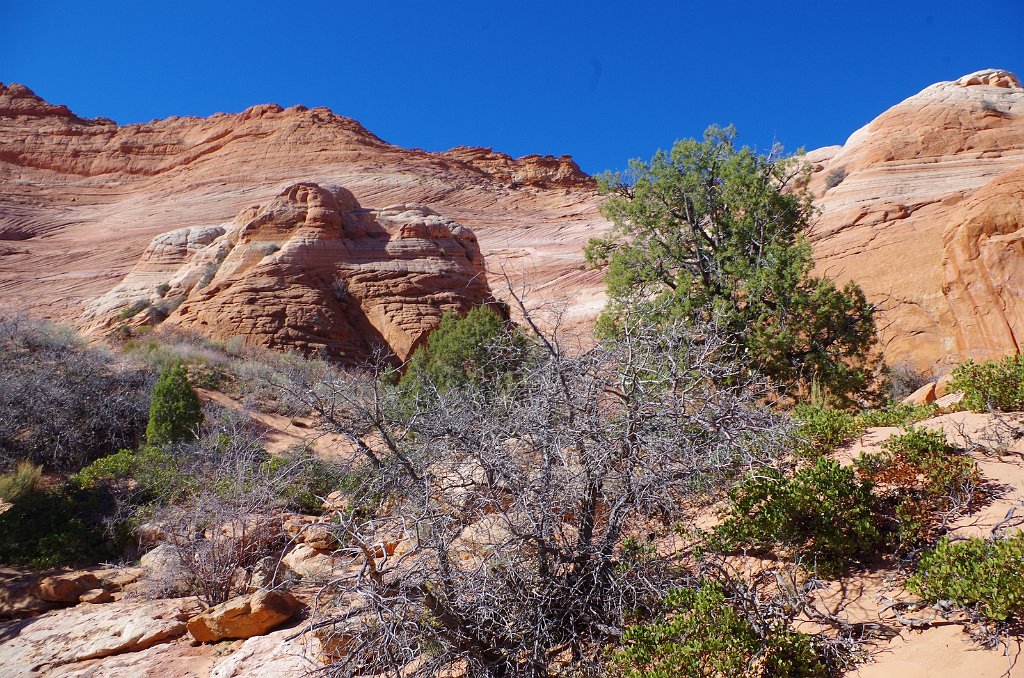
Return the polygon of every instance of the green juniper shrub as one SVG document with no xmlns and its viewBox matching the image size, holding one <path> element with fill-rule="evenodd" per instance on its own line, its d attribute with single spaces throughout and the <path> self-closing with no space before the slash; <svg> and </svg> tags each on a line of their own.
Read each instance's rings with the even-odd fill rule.
<svg viewBox="0 0 1024 678">
<path fill-rule="evenodd" d="M 1024 411 L 1024 356 L 1008 356 L 1000 361 L 985 361 L 977 364 L 970 360 L 960 364 L 954 369 L 950 389 L 954 391 L 963 391 L 965 395 L 961 405 L 966 409 L 977 411 L 995 410 L 1000 411 Z"/>
<path fill-rule="evenodd" d="M 938 413 L 938 409 L 934 404 L 918 405 L 899 403 L 894 403 L 878 409 L 864 409 L 856 417 L 857 428 L 861 430 L 874 427 L 905 427 L 931 417 Z"/>
<path fill-rule="evenodd" d="M 127 544 L 124 534 L 119 534 L 117 539 L 111 539 L 107 529 L 106 520 L 115 514 L 116 505 L 110 493 L 104 488 L 86 488 L 73 481 L 55 487 L 30 491 L 18 499 L 11 508 L 0 514 L 0 564 L 43 569 L 64 566 L 87 566 L 117 557 Z"/>
<path fill-rule="evenodd" d="M 162 371 L 153 387 L 150 408 L 149 421 L 146 430 L 147 441 L 152 445 L 166 444 L 195 438 L 197 430 L 203 420 L 202 408 L 197 394 L 190 384 L 184 368 L 179 361 Z"/>
<path fill-rule="evenodd" d="M 807 559 L 805 563 L 823 576 L 834 576 L 855 560 L 873 552 L 880 545 L 881 535 L 875 523 L 872 483 L 856 479 L 854 470 L 822 456 L 813 465 L 800 469 L 790 478 L 775 469 L 752 473 L 730 491 L 726 518 L 713 532 L 712 541 L 713 547 L 729 551 L 745 547 L 764 549 L 788 548 L 794 555 Z"/>
<path fill-rule="evenodd" d="M 923 554 L 918 564 L 916 573 L 907 581 L 907 588 L 930 602 L 950 601 L 959 606 L 971 609 L 994 621 L 1020 620 L 1024 607 L 1024 533 L 1019 532 L 1007 539 L 991 540 L 972 538 L 962 541 L 952 541 L 945 537 L 932 549 Z"/>
<path fill-rule="evenodd" d="M 981 479 L 974 459 L 948 444 L 944 431 L 911 426 L 904 433 L 891 436 L 883 446 L 883 453 L 863 455 L 855 461 L 858 474 L 874 484 L 879 498 L 879 511 L 882 521 L 888 524 L 890 535 L 899 551 L 919 546 L 929 541 L 942 513 L 971 502 L 975 497 Z"/>
<path fill-rule="evenodd" d="M 418 393 L 426 386 L 441 392 L 471 383 L 484 384 L 500 384 L 504 378 L 519 369 L 526 354 L 526 338 L 518 331 L 510 328 L 507 322 L 490 306 L 479 306 L 469 311 L 463 318 L 452 312 L 444 313 L 440 324 L 429 336 L 425 344 L 415 349 L 398 384 L 408 394 Z"/>
<path fill-rule="evenodd" d="M 146 299 L 138 299 L 127 306 L 123 307 L 119 313 L 119 319 L 124 320 L 128 320 L 149 307 L 151 303 Z"/>
<path fill-rule="evenodd" d="M 792 415 L 797 424 L 797 435 L 803 441 L 798 451 L 805 455 L 814 456 L 826 454 L 860 434 L 861 430 L 854 415 L 842 410 L 808 404 L 801 404 L 794 408 Z"/>
<path fill-rule="evenodd" d="M 159 446 L 144 445 L 137 451 L 123 449 L 112 455 L 98 459 L 72 476 L 72 480 L 87 488 L 104 486 L 116 491 L 130 488 L 134 503 L 144 503 L 160 498 L 168 500 L 183 496 L 193 489 L 198 481 L 180 469 L 175 456 Z"/>
<path fill-rule="evenodd" d="M 817 678 L 830 673 L 812 637 L 793 630 L 784 620 L 754 625 L 741 608 L 728 599 L 721 586 L 705 581 L 698 589 L 672 589 L 665 599 L 665 613 L 653 622 L 631 626 L 624 632 L 622 647 L 611 654 L 611 674 L 627 678 Z"/>
</svg>

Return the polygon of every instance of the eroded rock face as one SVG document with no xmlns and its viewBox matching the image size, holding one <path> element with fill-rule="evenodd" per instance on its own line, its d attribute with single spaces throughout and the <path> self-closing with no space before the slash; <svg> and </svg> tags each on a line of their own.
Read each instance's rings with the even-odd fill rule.
<svg viewBox="0 0 1024 678">
<path fill-rule="evenodd" d="M 857 280 L 882 311 L 883 338 L 888 360 L 910 359 L 921 368 L 945 368 L 966 358 L 987 358 L 1014 352 L 1024 328 L 1024 302 L 1020 302 L 1022 205 L 1021 172 L 1024 168 L 1024 90 L 1016 76 L 1005 71 L 987 70 L 931 86 L 890 109 L 851 136 L 844 146 L 820 149 L 807 155 L 815 170 L 811 186 L 823 211 L 813 237 L 818 270 L 843 280 Z"/>
<path fill-rule="evenodd" d="M 247 345 L 294 350 L 357 361 L 382 348 L 403 360 L 447 311 L 462 312 L 492 300 L 480 249 L 473 231 L 421 205 L 398 205 L 378 210 L 363 209 L 347 189 L 308 183 L 293 184 L 263 208 L 246 209 L 233 221 L 222 226 L 188 228 L 156 236 L 137 266 L 122 282 L 87 308 L 81 324 L 93 331 L 132 323 L 161 322 L 216 338 L 242 337 Z"/>
<path fill-rule="evenodd" d="M 237 114 L 220 114 L 205 118 L 176 117 L 144 124 L 119 126 L 108 120 L 79 118 L 65 107 L 48 104 L 20 85 L 0 86 L 0 295 L 6 304 L 65 321 L 76 321 L 86 306 L 111 289 L 136 267 L 134 295 L 151 294 L 155 285 L 168 282 L 137 267 L 144 252 L 151 273 L 189 255 L 188 249 L 251 205 L 265 204 L 297 181 L 346 186 L 363 206 L 420 205 L 473 230 L 495 273 L 505 268 L 516 285 L 526 282 L 542 299 L 571 301 L 581 311 L 562 320 L 583 325 L 601 308 L 601 275 L 583 268 L 581 246 L 606 223 L 598 214 L 595 183 L 567 157 L 528 156 L 517 159 L 486 149 L 462 147 L 439 153 L 399 148 L 378 138 L 355 121 L 321 108 L 256 106 Z M 175 231 L 160 243 L 152 238 Z M 500 297 L 505 286 L 494 286 Z"/>
</svg>

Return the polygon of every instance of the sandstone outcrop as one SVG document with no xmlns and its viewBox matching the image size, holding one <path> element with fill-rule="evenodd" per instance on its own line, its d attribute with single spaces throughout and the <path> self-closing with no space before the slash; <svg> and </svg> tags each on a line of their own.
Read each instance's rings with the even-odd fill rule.
<svg viewBox="0 0 1024 678">
<path fill-rule="evenodd" d="M 570 306 L 563 323 L 585 328 L 604 304 L 600 273 L 584 268 L 580 248 L 605 226 L 594 184 L 569 158 L 529 156 L 517 159 L 486 149 L 461 147 L 440 153 L 398 148 L 376 137 L 358 123 L 321 108 L 256 106 L 237 114 L 176 118 L 132 125 L 80 118 L 65 107 L 50 105 L 19 84 L 0 87 L 0 295 L 7 305 L 70 321 L 135 269 L 126 296 L 151 294 L 177 262 L 192 261 L 246 217 L 232 218 L 255 203 L 265 204 L 297 181 L 344 187 L 363 205 L 423 204 L 439 216 L 472 229 L 488 262 L 494 295 L 504 298 L 503 274 L 526 284 L 535 303 L 564 302 Z M 1019 172 L 1024 170 L 1024 89 L 1012 73 L 990 69 L 932 86 L 896 105 L 853 134 L 844 145 L 811 151 L 812 187 L 822 211 L 812 237 L 819 271 L 844 281 L 856 279 L 881 310 L 887 360 L 912 359 L 919 368 L 943 369 L 967 357 L 989 357 L 1016 350 L 1022 330 L 1018 270 Z M 322 337 L 304 327 L 284 341 L 319 343 Z M 320 318 L 305 318 L 302 325 L 320 326 Z"/>
<path fill-rule="evenodd" d="M 292 617 L 299 610 L 299 605 L 295 598 L 286 592 L 270 590 L 237 597 L 207 610 L 189 620 L 187 624 L 187 630 L 191 637 L 199 642 L 213 642 L 225 639 L 243 639 L 264 634 Z"/>
<path fill-rule="evenodd" d="M 265 207 L 245 209 L 234 221 L 219 227 L 190 227 L 155 237 L 140 262 L 121 283 L 87 307 L 82 324 L 91 330 L 120 326 L 120 322 L 161 322 L 221 339 L 241 336 L 247 345 L 289 349 L 349 360 L 363 360 L 381 347 L 404 360 L 425 334 L 436 326 L 445 311 L 461 312 L 492 299 L 480 249 L 473 231 L 421 205 L 397 205 L 378 210 L 363 209 L 347 189 L 300 182 L 288 187 Z"/>
<path fill-rule="evenodd" d="M 45 672 L 57 666 L 129 652 L 135 652 L 184 634 L 187 620 L 193 612 L 194 603 L 189 600 L 175 600 L 122 602 L 117 605 L 82 605 L 72 608 L 48 613 L 26 620 L 0 624 L 0 665 L 7 676 L 24 675 L 35 672 Z"/>
<path fill-rule="evenodd" d="M 820 149 L 807 155 L 815 171 L 811 186 L 822 212 L 813 237 L 818 270 L 842 280 L 857 280 L 881 310 L 886 356 L 892 361 L 909 358 L 920 368 L 945 368 L 966 358 L 988 358 L 1015 352 L 1024 330 L 1024 256 L 1024 90 L 1014 74 L 990 69 L 933 85 L 895 106 L 852 135 L 844 146 Z"/>
<path fill-rule="evenodd" d="M 585 324 L 601 305 L 601 276 L 583 268 L 581 245 L 604 226 L 593 181 L 567 157 L 529 156 L 517 159 L 486 149 L 460 147 L 439 153 L 400 148 L 379 139 L 357 122 L 322 108 L 256 106 L 237 114 L 219 114 L 206 118 L 176 117 L 133 126 L 80 118 L 64 107 L 50 105 L 21 85 L 0 86 L 0 297 L 7 304 L 66 321 L 77 320 L 85 306 L 113 288 L 138 264 L 144 250 L 152 272 L 187 253 L 252 204 L 264 204 L 298 181 L 345 186 L 360 204 L 378 207 L 397 204 L 420 205 L 475 232 L 494 273 L 506 271 L 517 284 L 525 280 L 538 300 L 572 301 L 580 311 L 565 320 Z M 135 280 L 149 292 L 159 279 L 146 280 L 141 266 Z M 178 233 L 154 244 L 154 237 L 174 231 Z M 499 298 L 504 286 L 494 285 Z"/>
</svg>

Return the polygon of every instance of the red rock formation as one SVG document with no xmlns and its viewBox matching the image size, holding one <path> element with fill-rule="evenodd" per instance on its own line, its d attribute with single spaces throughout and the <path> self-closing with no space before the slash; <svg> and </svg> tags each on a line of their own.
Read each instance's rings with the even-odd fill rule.
<svg viewBox="0 0 1024 678">
<path fill-rule="evenodd" d="M 165 322 L 216 338 L 242 337 L 248 345 L 290 349 L 359 361 L 380 347 L 404 359 L 446 311 L 462 312 L 491 299 L 482 256 L 473 231 L 420 205 L 398 205 L 375 211 L 361 208 L 351 193 L 343 188 L 301 183 L 289 187 L 265 207 L 245 209 L 233 222 L 217 227 L 191 227 L 156 236 L 136 268 L 116 287 L 88 307 L 82 323 L 91 330 L 160 321 L 169 314 Z M 123 309 L 139 310 L 128 319 Z"/>
<path fill-rule="evenodd" d="M 235 115 L 220 114 L 205 118 L 175 118 L 128 126 L 78 118 L 65 107 L 47 104 L 20 85 L 0 86 L 0 301 L 64 319 L 78 318 L 82 308 L 116 286 L 146 253 L 123 293 L 148 295 L 159 282 L 188 287 L 197 267 L 181 267 L 181 280 L 166 277 L 171 263 L 191 257 L 243 208 L 266 202 L 297 181 L 346 186 L 362 205 L 420 204 L 473 230 L 487 259 L 496 296 L 503 296 L 502 274 L 526 281 L 535 301 L 570 303 L 569 324 L 587 326 L 604 303 L 600 275 L 583 267 L 581 248 L 590 237 L 604 228 L 593 183 L 569 159 L 531 156 L 515 159 L 487 149 L 458 148 L 442 153 L 402 149 L 382 141 L 354 121 L 320 108 L 257 106 Z M 816 170 L 811 185 L 823 210 L 813 236 L 819 271 L 844 280 L 856 279 L 882 310 L 883 337 L 889 361 L 911 358 L 921 367 L 949 365 L 967 357 L 986 357 L 1016 350 L 1023 330 L 1019 293 L 1019 183 L 1010 174 L 1024 169 L 1024 92 L 1015 76 L 1002 71 L 984 71 L 929 87 L 890 109 L 850 137 L 845 146 L 820 149 L 808 155 Z"/>
<path fill-rule="evenodd" d="M 919 367 L 947 366 L 968 357 L 986 358 L 1016 351 L 1024 329 L 1024 306 L 1021 249 L 1022 208 L 1021 171 L 1024 167 L 1024 90 L 1015 76 L 1004 71 L 982 71 L 953 81 L 935 84 L 890 109 L 851 136 L 844 146 L 823 149 L 807 154 L 815 169 L 812 185 L 823 213 L 813 235 L 818 269 L 842 280 L 856 279 L 882 310 L 883 337 L 888 360 L 912 359 Z"/>
<path fill-rule="evenodd" d="M 403 149 L 384 142 L 357 123 L 323 108 L 256 106 L 238 114 L 219 114 L 206 118 L 177 118 L 120 126 L 106 120 L 83 120 L 61 106 L 50 106 L 21 85 L 0 86 L 0 301 L 64 320 L 76 319 L 84 307 L 114 287 L 133 268 L 150 243 L 163 251 L 145 253 L 151 264 L 162 257 L 178 257 L 171 250 L 193 245 L 153 242 L 154 236 L 185 228 L 202 230 L 221 225 L 252 204 L 265 203 L 297 181 L 346 186 L 362 205 L 420 204 L 475 231 L 495 277 L 505 271 L 517 282 L 525 277 L 538 299 L 588 300 L 576 322 L 585 322 L 600 305 L 601 276 L 582 267 L 581 243 L 603 226 L 593 182 L 570 159 L 533 156 L 517 159 L 485 149 L 458 148 L 442 153 Z"/>
</svg>

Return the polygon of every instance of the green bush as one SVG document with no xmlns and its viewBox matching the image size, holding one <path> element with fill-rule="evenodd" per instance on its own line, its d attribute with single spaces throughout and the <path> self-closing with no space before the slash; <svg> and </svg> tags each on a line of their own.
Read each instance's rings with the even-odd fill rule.
<svg viewBox="0 0 1024 678">
<path fill-rule="evenodd" d="M 125 548 L 126 540 L 110 538 L 104 521 L 113 514 L 115 506 L 110 493 L 102 489 L 84 488 L 72 481 L 56 488 L 32 491 L 24 495 L 9 509 L 0 515 L 0 564 L 41 569 L 64 566 L 86 566 L 114 558 Z"/>
<path fill-rule="evenodd" d="M 335 491 L 342 491 L 353 495 L 359 492 L 360 486 L 353 476 L 337 465 L 329 463 L 310 454 L 305 454 L 295 457 L 269 457 L 263 464 L 263 471 L 269 476 L 273 476 L 290 467 L 294 469 L 288 476 L 287 483 L 281 488 L 280 493 L 288 508 L 308 514 L 319 514 L 323 512 L 323 498 Z"/>
<path fill-rule="evenodd" d="M 746 367 L 767 377 L 780 392 L 793 394 L 813 384 L 840 402 L 850 401 L 867 391 L 872 380 L 872 356 L 876 337 L 875 308 L 853 281 L 841 287 L 829 278 L 816 276 L 808 235 L 815 216 L 811 197 L 805 188 L 810 169 L 798 158 L 780 158 L 775 152 L 762 156 L 751 148 L 735 146 L 736 129 L 711 126 L 701 139 L 678 140 L 669 151 L 660 151 L 648 162 L 632 160 L 626 175 L 608 174 L 598 178 L 599 188 L 609 197 L 601 211 L 614 226 L 605 237 L 591 240 L 583 251 L 589 264 L 604 268 L 608 303 L 597 324 L 597 333 L 615 336 L 629 319 L 642 317 L 654 325 L 682 320 L 713 321 Z"/>
<path fill-rule="evenodd" d="M 903 433 L 890 437 L 883 446 L 883 453 L 862 456 L 854 462 L 860 474 L 882 489 L 879 505 L 881 516 L 888 518 L 894 526 L 892 532 L 898 547 L 904 549 L 926 543 L 937 524 L 937 516 L 957 505 L 969 504 L 981 479 L 974 460 L 948 444 L 945 433 L 941 430 L 911 427 Z"/>
<path fill-rule="evenodd" d="M 957 542 L 944 538 L 934 548 L 923 555 L 918 565 L 917 572 L 907 581 L 907 588 L 931 602 L 950 601 L 957 605 L 970 608 L 993 620 L 1004 621 L 1013 618 L 1019 620 L 1024 606 L 1024 533 L 1019 532 L 1010 539 L 993 541 L 975 538 Z"/>
<path fill-rule="evenodd" d="M 190 384 L 184 369 L 180 363 L 176 363 L 162 371 L 155 384 L 152 391 L 149 420 L 146 431 L 147 441 L 152 445 L 167 444 L 196 437 L 196 432 L 203 419 L 202 409 L 197 394 Z"/>
<path fill-rule="evenodd" d="M 440 393 L 470 383 L 500 383 L 502 378 L 519 368 L 525 353 L 525 339 L 520 333 L 509 328 L 507 322 L 488 306 L 480 306 L 473 309 L 463 318 L 452 312 L 445 313 L 439 326 L 429 336 L 426 343 L 415 350 L 400 381 L 401 387 L 408 393 L 415 393 L 428 384 Z"/>
<path fill-rule="evenodd" d="M 934 404 L 914 405 L 900 403 L 892 404 L 880 409 L 866 409 L 861 411 L 856 418 L 857 427 L 861 430 L 874 427 L 905 427 L 931 417 L 937 413 L 938 409 Z"/>
<path fill-rule="evenodd" d="M 704 583 L 699 589 L 673 589 L 666 598 L 666 613 L 655 622 L 629 627 L 623 635 L 623 647 L 612 654 L 611 674 L 628 678 L 685 678 L 696 677 L 719 678 L 816 678 L 830 674 L 811 636 L 794 631 L 782 620 L 766 624 L 758 618 L 753 624 L 742 608 L 735 607 L 726 597 L 721 587 L 712 583 Z"/>
<path fill-rule="evenodd" d="M 130 482 L 135 495 L 134 502 L 146 502 L 157 497 L 170 498 L 181 496 L 196 484 L 196 479 L 190 478 L 179 469 L 174 457 L 159 447 L 146 445 L 136 451 L 123 449 L 116 453 L 96 460 L 70 478 L 85 488 L 96 488 L 103 486 L 114 488 Z"/>
<path fill-rule="evenodd" d="M 27 493 L 37 490 L 40 486 L 42 475 L 42 467 L 33 464 L 29 461 L 23 460 L 17 463 L 14 471 L 7 474 L 0 475 L 0 500 L 8 502 L 16 502 Z"/>
<path fill-rule="evenodd" d="M 1024 356 L 1009 356 L 1000 361 L 987 361 L 977 364 L 969 360 L 957 366 L 954 370 L 950 389 L 954 391 L 963 391 L 965 395 L 962 404 L 964 408 L 976 411 L 994 410 L 999 411 L 1024 411 Z"/>
<path fill-rule="evenodd" d="M 761 548 L 787 547 L 812 561 L 811 566 L 824 576 L 835 575 L 857 557 L 870 553 L 881 543 L 881 536 L 873 516 L 874 502 L 871 482 L 857 480 L 853 469 L 839 465 L 836 461 L 821 456 L 814 465 L 800 470 L 791 478 L 773 470 L 754 472 L 730 491 L 727 518 L 714 531 L 712 541 L 717 547 L 730 550 L 746 546 Z"/>
<path fill-rule="evenodd" d="M 119 318 L 122 320 L 128 320 L 144 310 L 150 306 L 150 302 L 145 299 L 139 299 L 127 306 L 123 307 L 119 313 Z"/>
<path fill-rule="evenodd" d="M 804 443 L 803 453 L 826 454 L 846 442 L 856 437 L 860 432 L 855 417 L 849 413 L 841 410 L 805 404 L 794 407 L 793 418 L 797 424 L 797 434 Z"/>
</svg>

